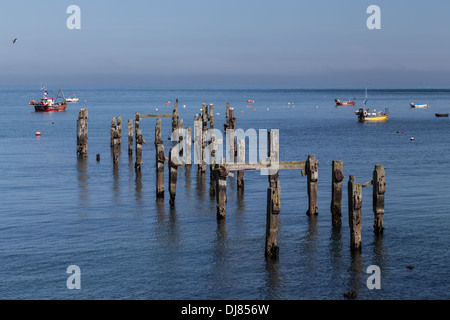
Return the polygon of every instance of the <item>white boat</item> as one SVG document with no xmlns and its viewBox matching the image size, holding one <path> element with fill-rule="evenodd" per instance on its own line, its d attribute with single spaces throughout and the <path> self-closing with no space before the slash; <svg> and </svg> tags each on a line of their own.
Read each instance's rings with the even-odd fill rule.
<svg viewBox="0 0 450 320">
<path fill-rule="evenodd" d="M 410 104 L 411 108 L 429 108 L 429 105 L 427 104 L 417 104 L 417 105 L 414 103 L 412 103 Z"/>
<path fill-rule="evenodd" d="M 65 101 L 69 103 L 76 103 L 80 102 L 80 99 L 76 97 L 76 95 L 75 94 L 71 94 L 68 98 L 65 98 Z"/>
</svg>

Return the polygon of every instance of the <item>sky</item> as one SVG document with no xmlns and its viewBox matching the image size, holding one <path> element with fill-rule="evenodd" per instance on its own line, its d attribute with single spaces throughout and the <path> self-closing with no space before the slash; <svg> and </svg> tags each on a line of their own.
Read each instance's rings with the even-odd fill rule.
<svg viewBox="0 0 450 320">
<path fill-rule="evenodd" d="M 417 1 L 381 0 L 318 0 L 314 1 L 288 0 L 269 1 L 265 0 L 130 0 L 126 1 L 106 0 L 48 0 L 32 1 L 3 1 L 0 5 L 0 84 L 71 83 L 75 84 L 190 85 L 259 85 L 301 87 L 450 87 L 450 0 Z M 71 14 L 66 11 L 71 4 L 80 7 L 80 29 L 69 30 L 66 23 Z M 379 5 L 381 29 L 370 30 L 366 23 L 371 15 L 366 10 L 371 5 Z"/>
</svg>

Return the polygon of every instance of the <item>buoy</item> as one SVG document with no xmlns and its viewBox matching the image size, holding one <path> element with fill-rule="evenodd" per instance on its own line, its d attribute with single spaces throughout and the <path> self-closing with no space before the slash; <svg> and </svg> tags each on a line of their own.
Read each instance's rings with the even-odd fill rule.
<svg viewBox="0 0 450 320">
<path fill-rule="evenodd" d="M 156 108 L 156 111 L 158 111 L 158 108 Z"/>
<path fill-rule="evenodd" d="M 256 111 L 256 108 L 254 108 L 254 111 Z"/>
<path fill-rule="evenodd" d="M 186 105 L 183 105 L 183 108 L 186 108 Z"/>
<path fill-rule="evenodd" d="M 241 115 L 242 114 L 245 112 L 241 111 Z"/>
<path fill-rule="evenodd" d="M 38 131 L 34 134 L 37 136 L 41 136 L 41 132 Z"/>
<path fill-rule="evenodd" d="M 414 141 L 414 137 L 411 137 L 410 140 L 413 141 Z"/>
</svg>

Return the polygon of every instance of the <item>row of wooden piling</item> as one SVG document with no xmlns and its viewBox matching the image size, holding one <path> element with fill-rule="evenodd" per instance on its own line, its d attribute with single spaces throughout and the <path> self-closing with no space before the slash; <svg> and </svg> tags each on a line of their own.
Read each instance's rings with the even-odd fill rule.
<svg viewBox="0 0 450 320">
<path fill-rule="evenodd" d="M 307 176 L 308 208 L 306 215 L 313 216 L 318 214 L 317 197 L 318 169 L 319 164 L 314 155 L 309 155 L 306 161 L 280 161 L 278 130 L 268 131 L 268 158 L 263 161 L 255 163 L 245 163 L 245 139 L 235 140 L 236 119 L 233 108 L 227 103 L 226 108 L 226 122 L 224 126 L 229 146 L 228 154 L 231 164 L 223 159 L 216 159 L 218 144 L 214 136 L 213 130 L 209 130 L 211 137 L 207 137 L 208 127 L 214 130 L 214 118 L 213 105 L 203 104 L 201 114 L 194 117 L 195 136 L 192 140 L 192 128 L 187 126 L 183 137 L 183 120 L 179 116 L 177 99 L 172 114 L 159 114 L 144 115 L 136 113 L 133 131 L 133 119 L 128 119 L 128 154 L 132 155 L 133 139 L 135 144 L 135 170 L 140 172 L 142 163 L 142 146 L 145 142 L 139 123 L 142 118 L 156 118 L 155 133 L 156 194 L 158 200 L 164 199 L 164 166 L 167 161 L 169 170 L 168 182 L 171 207 L 175 204 L 176 195 L 177 173 L 180 166 L 192 166 L 191 152 L 193 142 L 202 140 L 202 144 L 195 143 L 194 155 L 198 164 L 198 175 L 206 172 L 206 157 L 210 158 L 210 194 L 216 198 L 216 214 L 218 221 L 226 217 L 226 178 L 236 172 L 238 190 L 244 190 L 244 170 L 267 170 L 269 185 L 267 190 L 266 235 L 265 256 L 269 259 L 277 259 L 279 250 L 277 243 L 278 226 L 281 207 L 281 193 L 280 182 L 278 178 L 279 170 L 290 169 L 300 169 L 302 176 Z M 383 224 L 385 183 L 385 171 L 383 165 L 375 165 L 372 180 L 362 185 L 356 183 L 353 175 L 349 175 L 348 188 L 348 212 L 350 231 L 350 246 L 352 250 L 361 250 L 362 188 L 373 185 L 374 232 L 380 235 L 383 231 Z M 332 161 L 332 169 L 331 218 L 333 227 L 340 227 L 342 214 L 343 166 L 343 161 Z M 87 109 L 81 109 L 77 121 L 77 154 L 81 157 L 87 157 L 87 133 L 88 113 Z M 111 146 L 114 166 L 118 163 L 120 147 L 122 120 L 120 116 L 111 120 Z M 161 118 L 172 118 L 172 135 L 170 139 L 176 145 L 169 149 L 168 157 L 165 156 L 164 144 L 161 134 Z"/>
</svg>

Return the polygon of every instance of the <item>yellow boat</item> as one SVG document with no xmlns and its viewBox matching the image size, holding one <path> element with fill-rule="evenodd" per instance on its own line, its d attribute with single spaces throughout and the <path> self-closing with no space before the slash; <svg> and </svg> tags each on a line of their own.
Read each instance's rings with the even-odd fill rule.
<svg viewBox="0 0 450 320">
<path fill-rule="evenodd" d="M 386 108 L 384 112 L 380 111 L 377 112 L 376 110 L 371 111 L 370 112 L 368 108 L 359 108 L 361 109 L 355 111 L 355 113 L 358 117 L 358 121 L 363 122 L 379 122 L 386 121 L 388 120 L 389 112 Z"/>
</svg>

